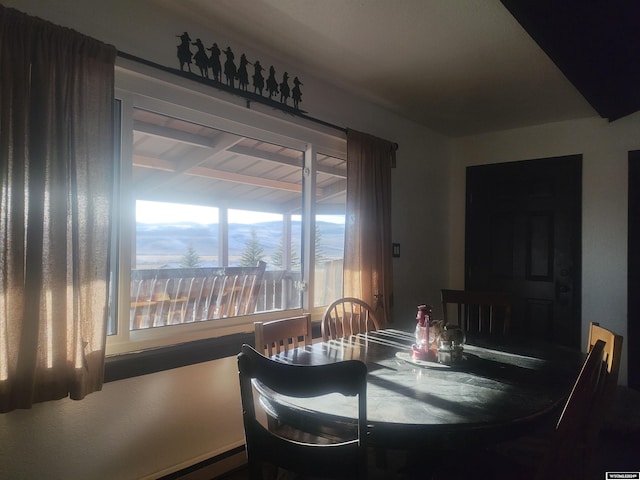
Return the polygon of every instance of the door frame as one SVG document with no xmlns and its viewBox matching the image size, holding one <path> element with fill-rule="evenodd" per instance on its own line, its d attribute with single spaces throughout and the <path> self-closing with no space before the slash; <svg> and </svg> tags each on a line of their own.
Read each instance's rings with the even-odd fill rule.
<svg viewBox="0 0 640 480">
<path fill-rule="evenodd" d="M 640 251 L 640 202 L 640 150 L 628 152 L 628 241 L 627 264 L 627 339 L 626 337 L 628 360 L 628 386 L 640 391 L 640 350 L 638 343 L 640 336 L 640 294 Z"/>
</svg>

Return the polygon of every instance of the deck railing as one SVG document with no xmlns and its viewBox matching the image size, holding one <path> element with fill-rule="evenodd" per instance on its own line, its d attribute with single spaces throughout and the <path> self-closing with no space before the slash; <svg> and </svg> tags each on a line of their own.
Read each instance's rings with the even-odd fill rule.
<svg viewBox="0 0 640 480">
<path fill-rule="evenodd" d="M 145 269 L 131 270 L 131 295 L 130 326 L 131 330 L 186 323 L 265 312 L 299 308 L 301 304 L 301 293 L 300 286 L 301 274 L 299 270 L 265 270 L 265 265 L 262 261 L 259 267 L 222 267 Z M 342 260 L 319 263 L 316 273 L 315 304 L 320 305 L 327 304 L 340 296 Z"/>
<path fill-rule="evenodd" d="M 283 310 L 300 307 L 301 302 L 300 295 L 300 291 L 297 286 L 301 278 L 301 271 L 283 270 L 270 270 L 265 272 L 257 300 L 256 313 L 278 310 Z"/>
<path fill-rule="evenodd" d="M 131 270 L 131 282 L 130 329 L 139 329 L 244 315 L 255 313 L 266 265 L 263 261 L 256 267 L 181 268 L 173 269 Z"/>
</svg>

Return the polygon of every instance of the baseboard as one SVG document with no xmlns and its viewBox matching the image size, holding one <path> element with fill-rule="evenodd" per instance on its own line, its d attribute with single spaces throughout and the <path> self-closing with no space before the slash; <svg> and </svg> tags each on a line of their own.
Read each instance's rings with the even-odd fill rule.
<svg viewBox="0 0 640 480">
<path fill-rule="evenodd" d="M 159 478 L 158 480 L 211 480 L 222 476 L 247 464 L 245 449 L 244 444 L 221 454 L 200 462 L 189 467 Z"/>
</svg>

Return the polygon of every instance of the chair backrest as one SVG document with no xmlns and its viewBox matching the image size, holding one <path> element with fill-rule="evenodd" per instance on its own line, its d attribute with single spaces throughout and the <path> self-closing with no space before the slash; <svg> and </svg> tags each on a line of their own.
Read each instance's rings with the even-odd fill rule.
<svg viewBox="0 0 640 480">
<path fill-rule="evenodd" d="M 547 454 L 537 473 L 537 479 L 569 478 L 586 478 L 586 469 L 590 459 L 588 431 L 592 416 L 597 408 L 597 401 L 603 382 L 602 370 L 606 368 L 604 364 L 605 341 L 597 340 L 591 349 L 584 363 L 561 414 L 556 427 L 555 434 L 548 446 Z"/>
<path fill-rule="evenodd" d="M 605 384 L 606 390 L 613 392 L 617 386 L 623 342 L 623 337 L 599 325 L 599 323 L 590 322 L 589 336 L 587 348 L 588 353 L 599 339 L 605 341 L 604 354 L 604 358 L 607 365 L 607 378 Z"/>
<path fill-rule="evenodd" d="M 255 346 L 257 350 L 269 357 L 278 353 L 303 346 L 311 345 L 312 341 L 311 318 L 310 314 L 276 320 L 268 322 L 254 322 L 255 334 Z"/>
<path fill-rule="evenodd" d="M 366 383 L 367 369 L 365 364 L 355 359 L 322 365 L 307 366 L 281 363 L 263 356 L 249 345 L 243 345 L 238 358 L 238 365 L 245 437 L 251 479 L 262 478 L 263 464 L 270 464 L 297 473 L 323 477 L 366 478 Z M 261 423 L 257 414 L 254 396 L 253 379 L 278 394 L 302 398 L 334 393 L 358 397 L 358 416 L 357 435 L 354 439 L 336 443 L 323 444 L 305 443 L 285 438 L 270 430 Z"/>
<path fill-rule="evenodd" d="M 596 343 L 600 340 L 605 342 L 604 351 L 604 361 L 607 368 L 603 368 L 602 375 L 603 376 L 601 390 L 597 399 L 597 408 L 594 409 L 590 424 L 590 447 L 594 446 L 605 418 L 607 414 L 610 410 L 615 399 L 618 381 L 623 342 L 623 337 L 599 325 L 598 323 L 590 322 L 589 337 L 586 351 L 590 352 L 594 347 Z"/>
<path fill-rule="evenodd" d="M 441 294 L 443 313 L 443 321 L 444 325 L 450 322 L 449 305 L 456 305 L 457 311 L 457 324 L 466 332 L 472 332 L 493 334 L 500 333 L 505 335 L 509 333 L 511 315 L 512 295 L 505 292 L 488 292 L 442 289 Z"/>
<path fill-rule="evenodd" d="M 365 302 L 357 298 L 351 297 L 344 297 L 335 301 L 328 306 L 323 314 L 321 326 L 323 341 L 341 338 L 360 333 L 364 333 L 380 329 L 380 325 L 373 312 L 373 309 Z"/>
</svg>

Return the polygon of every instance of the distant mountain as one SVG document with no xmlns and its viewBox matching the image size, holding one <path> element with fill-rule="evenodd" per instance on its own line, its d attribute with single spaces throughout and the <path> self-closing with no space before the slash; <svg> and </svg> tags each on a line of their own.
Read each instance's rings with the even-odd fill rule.
<svg viewBox="0 0 640 480">
<path fill-rule="evenodd" d="M 218 224 L 201 224 L 190 222 L 181 222 L 172 224 L 158 224 L 136 223 L 136 254 L 138 258 L 138 265 L 149 264 L 176 267 L 191 244 L 199 257 L 203 258 L 202 267 L 209 263 L 206 259 L 218 256 Z M 280 247 L 282 234 L 282 223 L 275 221 L 250 224 L 230 224 L 228 228 L 228 236 L 230 264 L 237 264 L 251 236 L 251 232 L 255 229 L 267 263 Z M 342 258 L 344 242 L 344 226 L 327 222 L 317 222 L 319 236 L 318 254 L 327 259 Z M 299 259 L 301 250 L 301 222 L 292 222 L 292 246 Z"/>
</svg>

